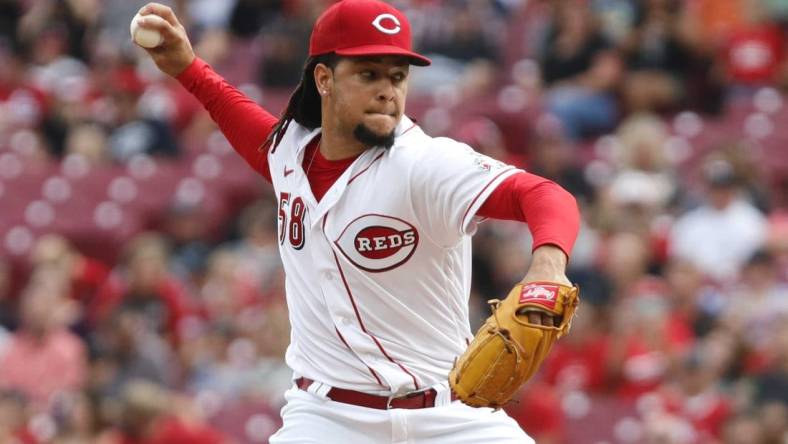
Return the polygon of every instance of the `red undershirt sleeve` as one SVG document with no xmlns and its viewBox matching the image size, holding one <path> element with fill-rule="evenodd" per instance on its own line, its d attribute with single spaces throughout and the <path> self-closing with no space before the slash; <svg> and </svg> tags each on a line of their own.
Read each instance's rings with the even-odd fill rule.
<svg viewBox="0 0 788 444">
<path fill-rule="evenodd" d="M 196 57 L 193 62 L 176 78 L 184 87 L 200 101 L 232 146 L 246 161 L 253 169 L 265 177 L 267 181 L 271 182 L 266 150 L 259 149 L 267 139 L 278 119 L 231 85 L 202 60 Z"/>
<path fill-rule="evenodd" d="M 580 223 L 580 215 L 575 198 L 568 192 L 552 181 L 526 172 L 522 172 L 506 178 L 490 195 L 477 212 L 477 216 L 505 220 L 512 220 L 527 222 L 533 238 L 533 250 L 543 245 L 551 244 L 560 248 L 569 256 L 578 234 Z"/>
</svg>

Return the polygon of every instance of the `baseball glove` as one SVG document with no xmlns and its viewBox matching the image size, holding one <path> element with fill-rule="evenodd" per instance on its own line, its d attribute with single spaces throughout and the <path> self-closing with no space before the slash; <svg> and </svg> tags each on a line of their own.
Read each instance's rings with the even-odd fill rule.
<svg viewBox="0 0 788 444">
<path fill-rule="evenodd" d="M 567 333 L 570 329 L 572 318 L 579 303 L 579 288 L 548 282 L 532 282 L 515 286 L 505 300 L 489 300 L 493 313 L 479 330 L 465 352 L 456 361 L 448 377 L 451 387 L 459 399 L 469 406 L 500 408 L 509 401 L 521 385 L 534 375 L 550 350 L 554 341 Z M 541 311 L 555 316 L 559 326 L 536 325 L 528 323 L 527 311 Z"/>
</svg>

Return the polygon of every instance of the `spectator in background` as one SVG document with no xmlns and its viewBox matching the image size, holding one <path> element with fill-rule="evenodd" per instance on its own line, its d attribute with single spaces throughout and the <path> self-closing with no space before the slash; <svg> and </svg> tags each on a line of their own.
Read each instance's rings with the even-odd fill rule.
<svg viewBox="0 0 788 444">
<path fill-rule="evenodd" d="M 5 48 L 0 45 L 0 107 L 3 111 L 0 115 L 0 129 L 10 136 L 15 132 L 23 129 L 34 130 L 44 121 L 48 108 L 48 98 L 46 93 L 32 82 L 28 73 L 28 62 L 21 48 Z"/>
<path fill-rule="evenodd" d="M 677 258 L 671 258 L 661 270 L 669 287 L 669 292 L 674 315 L 682 319 L 685 324 L 691 326 L 696 336 L 705 336 L 714 325 L 722 305 L 717 297 L 707 297 L 711 292 L 706 282 L 706 278 L 700 270 L 688 260 Z"/>
<path fill-rule="evenodd" d="M 648 270 L 653 257 L 653 252 L 646 237 L 641 233 L 634 233 L 629 231 L 613 229 L 611 234 L 602 245 L 599 254 L 599 264 L 604 273 L 610 280 L 613 296 L 617 298 L 624 298 L 630 294 Z"/>
<path fill-rule="evenodd" d="M 462 63 L 467 63 L 477 59 L 497 61 L 500 56 L 497 44 L 493 39 L 488 27 L 489 23 L 498 21 L 489 8 L 489 2 L 457 2 L 449 11 L 450 19 L 445 22 L 446 27 L 442 33 L 423 42 L 422 51 L 428 54 L 437 54 Z"/>
<path fill-rule="evenodd" d="M 776 337 L 780 332 L 780 326 L 788 324 L 788 285 L 779 281 L 774 257 L 765 251 L 758 251 L 745 263 L 740 276 L 740 281 L 729 293 L 729 297 L 726 308 L 719 322 L 739 333 L 744 341 L 753 353 L 768 359 L 773 351 L 776 341 Z"/>
<path fill-rule="evenodd" d="M 276 208 L 272 203 L 266 200 L 260 200 L 244 209 L 240 217 L 239 224 L 242 237 L 231 248 L 237 256 L 241 272 L 253 279 L 258 290 L 264 298 L 283 294 L 283 269 L 278 256 L 278 244 Z"/>
<path fill-rule="evenodd" d="M 52 400 L 52 396 L 62 392 L 82 389 L 87 381 L 87 355 L 85 347 L 81 340 L 66 328 L 69 323 L 73 321 L 74 306 L 68 302 L 68 291 L 57 276 L 51 276 L 52 271 L 46 270 L 33 281 L 23 292 L 20 307 L 20 327 L 12 336 L 8 345 L 0 358 L 0 388 L 16 390 L 24 394 L 39 409 L 46 409 Z"/>
<path fill-rule="evenodd" d="M 221 444 L 229 442 L 219 432 L 206 424 L 194 414 L 193 409 L 187 401 L 157 385 L 141 381 L 132 381 L 124 387 L 118 413 L 116 417 L 117 429 L 102 436 L 102 444 L 172 444 L 176 443 L 201 444 Z"/>
<path fill-rule="evenodd" d="M 99 6 L 97 0 L 75 0 L 63 1 L 44 0 L 31 3 L 20 21 L 19 34 L 24 41 L 32 41 L 45 34 L 47 38 L 56 38 L 48 44 L 62 46 L 61 54 L 83 60 L 87 60 L 85 40 L 90 27 L 95 25 L 98 18 Z"/>
<path fill-rule="evenodd" d="M 256 385 L 251 392 L 258 393 L 260 397 L 278 408 L 286 403 L 283 394 L 292 384 L 291 379 L 292 372 L 285 363 L 285 353 L 290 341 L 289 337 L 290 325 L 287 307 L 285 301 L 276 301 L 263 308 L 259 307 L 255 310 L 248 310 L 243 314 L 247 319 L 239 323 L 241 328 L 254 344 L 258 356 L 255 366 L 255 371 L 265 383 Z"/>
<path fill-rule="evenodd" d="M 685 16 L 687 23 L 687 29 L 691 30 L 695 36 L 695 72 L 690 80 L 686 90 L 688 105 L 694 108 L 710 114 L 717 114 L 722 112 L 728 98 L 725 93 L 726 77 L 724 64 L 720 60 L 720 56 L 724 54 L 724 46 L 730 39 L 732 33 L 746 23 L 750 15 L 759 7 L 763 0 L 727 0 L 723 2 L 715 0 L 694 0 L 684 2 Z"/>
<path fill-rule="evenodd" d="M 625 109 L 630 112 L 647 111 L 667 111 L 676 109 L 683 101 L 686 87 L 685 80 L 692 66 L 693 58 L 691 42 L 693 37 L 683 16 L 683 7 L 680 0 L 647 0 L 640 3 L 639 13 L 634 26 L 623 42 L 622 50 L 627 69 L 622 90 Z"/>
<path fill-rule="evenodd" d="M 86 63 L 88 59 L 86 40 L 89 28 L 95 24 L 97 8 L 93 0 L 50 1 L 46 0 L 32 3 L 23 16 L 18 33 L 31 63 L 27 74 L 33 84 L 46 94 L 46 108 L 40 124 L 41 134 L 48 152 L 57 158 L 63 154 L 65 134 L 73 116 L 68 113 L 76 108 L 63 105 L 83 90 L 90 69 Z M 79 87 L 77 82 L 82 82 L 83 88 Z M 78 111 L 84 112 L 84 108 Z"/>
<path fill-rule="evenodd" d="M 680 362 L 671 381 L 667 382 L 657 393 L 661 403 L 661 408 L 670 413 L 679 416 L 692 425 L 698 442 L 714 442 L 721 438 L 723 427 L 734 409 L 731 400 L 723 391 L 717 382 L 723 376 L 718 373 L 720 369 L 715 369 L 702 354 L 699 348 Z"/>
<path fill-rule="evenodd" d="M 637 113 L 629 116 L 619 125 L 615 133 L 618 143 L 613 146 L 612 159 L 616 168 L 619 172 L 634 171 L 645 173 L 654 177 L 655 185 L 660 193 L 659 198 L 664 204 L 676 190 L 668 186 L 664 182 L 674 182 L 672 166 L 665 149 L 670 137 L 670 130 L 661 118 L 651 113 Z"/>
<path fill-rule="evenodd" d="M 617 387 L 618 394 L 623 400 L 634 401 L 641 396 L 657 389 L 665 380 L 674 361 L 682 359 L 694 340 L 690 327 L 681 318 L 674 315 L 667 294 L 668 290 L 663 281 L 656 278 L 642 278 L 624 297 L 615 308 L 609 351 L 609 367 Z"/>
<path fill-rule="evenodd" d="M 213 323 L 200 340 L 209 347 L 192 347 L 190 351 L 197 352 L 190 356 L 190 372 L 188 384 L 189 389 L 195 392 L 207 391 L 229 399 L 247 398 L 258 399 L 277 407 L 284 405 L 285 401 L 282 394 L 292 383 L 291 379 L 292 373 L 286 366 L 283 359 L 289 336 L 289 326 L 286 309 L 282 303 L 264 307 L 248 307 L 239 314 L 235 323 Z"/>
<path fill-rule="evenodd" d="M 27 400 L 21 393 L 14 391 L 0 389 L 0 442 L 7 443 L 36 444 L 36 440 L 28 427 L 29 414 L 27 410 Z"/>
<path fill-rule="evenodd" d="M 115 161 L 124 162 L 138 154 L 159 155 L 173 157 L 179 155 L 179 147 L 172 130 L 166 122 L 145 116 L 140 113 L 138 102 L 146 87 L 145 83 L 139 77 L 132 67 L 121 67 L 113 75 L 112 103 L 114 114 L 111 123 L 114 127 L 109 137 L 110 152 Z"/>
<path fill-rule="evenodd" d="M 595 191 L 584 175 L 582 168 L 575 155 L 572 143 L 561 132 L 559 128 L 555 130 L 537 130 L 534 142 L 529 147 L 528 170 L 536 174 L 554 181 L 571 193 L 580 202 L 581 206 L 590 206 L 595 200 Z M 544 115 L 545 120 L 554 120 Z"/>
<path fill-rule="evenodd" d="M 607 332 L 608 324 L 605 313 L 607 307 L 585 304 L 583 320 L 579 318 L 573 322 L 573 333 L 567 337 L 565 341 L 556 343 L 554 348 L 543 365 L 543 374 L 545 382 L 563 393 L 576 390 L 588 393 L 604 393 L 608 386 L 608 371 L 607 366 L 610 338 Z"/>
<path fill-rule="evenodd" d="M 94 91 L 91 87 L 90 73 L 86 66 L 82 69 L 69 73 L 50 72 L 52 85 L 49 91 L 50 111 L 42 126 L 49 145 L 49 150 L 52 155 L 57 158 L 74 153 L 82 155 L 93 165 L 104 165 L 110 160 L 107 145 L 107 130 L 92 123 L 95 114 L 93 98 Z"/>
<path fill-rule="evenodd" d="M 676 221 L 669 238 L 669 249 L 672 255 L 689 260 L 707 275 L 720 282 L 729 282 L 736 278 L 740 268 L 747 260 L 765 241 L 767 224 L 765 217 L 748 201 L 741 196 L 739 179 L 735 174 L 730 164 L 721 160 L 713 160 L 704 165 L 702 171 L 706 186 L 706 200 L 701 206 L 682 215 Z"/>
<path fill-rule="evenodd" d="M 296 85 L 303 69 L 303 54 L 307 52 L 310 28 L 310 24 L 302 21 L 283 20 L 272 24 L 264 39 L 264 53 L 260 61 L 258 77 L 262 86 L 272 88 L 288 88 Z"/>
<path fill-rule="evenodd" d="M 69 243 L 67 239 L 59 235 L 49 234 L 40 237 L 30 254 L 30 264 L 35 268 L 45 268 L 49 267 L 58 272 L 67 282 L 70 298 L 84 305 L 89 304 L 99 288 L 103 285 L 109 274 L 109 268 L 99 261 L 83 255 Z"/>
<path fill-rule="evenodd" d="M 252 274 L 244 272 L 244 265 L 239 256 L 229 250 L 218 250 L 213 253 L 208 260 L 204 279 L 199 293 L 200 297 L 200 304 L 203 310 L 204 317 L 210 322 L 218 324 L 230 324 L 245 308 L 264 302 L 259 291 L 259 286 Z"/>
<path fill-rule="evenodd" d="M 666 210 L 669 202 L 678 191 L 673 171 L 666 152 L 666 146 L 670 135 L 666 125 L 653 114 L 633 114 L 622 122 L 616 133 L 616 141 L 613 145 L 612 160 L 616 170 L 608 186 L 602 189 L 603 198 L 599 205 L 605 209 L 612 225 L 618 230 L 637 232 L 649 240 L 649 247 L 655 249 L 665 233 L 658 233 L 655 224 L 655 219 Z M 660 251 L 653 251 L 655 260 L 663 259 Z"/>
<path fill-rule="evenodd" d="M 408 15 L 413 18 L 414 42 L 418 41 L 418 45 L 422 53 L 429 55 L 433 62 L 430 70 L 412 72 L 409 88 L 412 97 L 430 95 L 441 89 L 445 91 L 453 90 L 459 98 L 470 100 L 488 98 L 477 96 L 484 92 L 490 92 L 490 80 L 499 81 L 493 74 L 500 75 L 502 33 L 494 32 L 504 25 L 495 8 L 496 2 L 486 0 L 469 2 L 463 1 L 432 4 L 426 3 L 413 6 Z M 419 17 L 425 24 L 429 21 L 429 26 L 419 26 Z M 435 103 L 444 106 L 450 103 Z M 447 130 L 440 127 L 439 132 Z"/>
<path fill-rule="evenodd" d="M 547 33 L 541 53 L 541 63 L 543 80 L 547 88 L 545 99 L 548 110 L 559 118 L 567 135 L 573 140 L 610 130 L 614 125 L 618 116 L 618 111 L 614 91 L 621 78 L 622 63 L 619 55 L 600 31 L 587 1 L 583 0 L 557 0 L 553 6 L 552 23 Z"/>
<path fill-rule="evenodd" d="M 143 233 L 134 238 L 128 245 L 124 256 L 123 265 L 113 272 L 98 292 L 94 302 L 88 307 L 88 317 L 94 325 L 111 318 L 115 310 L 123 309 L 141 313 L 154 331 L 164 333 L 172 340 L 177 340 L 181 323 L 193 310 L 184 285 L 169 272 L 170 255 L 166 241 L 161 235 L 150 233 Z"/>
<path fill-rule="evenodd" d="M 91 390 L 106 400 L 115 400 L 122 392 L 126 384 L 135 380 L 143 380 L 169 387 L 175 387 L 181 373 L 171 345 L 154 329 L 145 315 L 132 309 L 122 308 L 115 311 L 112 316 L 98 325 L 91 336 L 91 350 L 93 355 L 91 373 Z"/>
<path fill-rule="evenodd" d="M 607 263 L 610 267 L 609 272 L 619 288 L 623 289 L 620 272 L 638 264 L 644 266 L 643 270 L 653 271 L 665 262 L 667 229 L 662 217 L 674 195 L 678 192 L 673 170 L 667 156 L 666 149 L 669 133 L 665 124 L 652 114 L 634 114 L 623 121 L 610 145 L 609 157 L 614 168 L 611 175 L 597 188 L 597 198 L 594 216 L 597 227 L 612 233 L 610 251 L 615 253 Z M 637 245 L 629 252 L 617 247 L 626 238 L 625 232 L 638 237 Z M 629 262 L 632 257 L 637 257 L 641 247 L 645 247 L 643 261 Z M 616 258 L 624 259 L 617 263 Z"/>
<path fill-rule="evenodd" d="M 171 261 L 171 266 L 175 274 L 183 280 L 188 281 L 201 275 L 205 268 L 208 257 L 212 252 L 208 241 L 209 235 L 207 225 L 208 216 L 200 204 L 191 204 L 183 202 L 178 202 L 176 198 L 167 209 L 164 218 L 164 232 L 168 237 L 172 246 Z"/>
<path fill-rule="evenodd" d="M 741 19 L 742 21 L 728 30 L 719 50 L 721 61 L 721 66 L 724 71 L 729 94 L 735 99 L 738 95 L 748 97 L 759 88 L 770 85 L 781 83 L 785 81 L 785 53 L 784 34 L 779 24 L 773 22 L 763 7 L 756 2 L 747 6 Z"/>
</svg>

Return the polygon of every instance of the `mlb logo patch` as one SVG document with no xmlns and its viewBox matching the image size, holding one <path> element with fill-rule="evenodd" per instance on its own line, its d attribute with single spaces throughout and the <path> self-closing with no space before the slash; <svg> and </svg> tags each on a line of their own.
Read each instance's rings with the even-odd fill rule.
<svg viewBox="0 0 788 444">
<path fill-rule="evenodd" d="M 559 295 L 559 286 L 552 284 L 530 283 L 522 287 L 519 299 L 520 304 L 528 303 L 540 305 L 551 310 L 555 310 L 555 305 Z"/>
<path fill-rule="evenodd" d="M 473 153 L 474 157 L 474 165 L 483 171 L 488 172 L 499 169 L 505 166 L 505 164 L 501 162 L 482 154 L 477 153 Z"/>
<path fill-rule="evenodd" d="M 490 171 L 492 168 L 491 164 L 483 159 L 479 158 L 477 158 L 474 162 L 476 166 L 485 171 Z"/>
</svg>

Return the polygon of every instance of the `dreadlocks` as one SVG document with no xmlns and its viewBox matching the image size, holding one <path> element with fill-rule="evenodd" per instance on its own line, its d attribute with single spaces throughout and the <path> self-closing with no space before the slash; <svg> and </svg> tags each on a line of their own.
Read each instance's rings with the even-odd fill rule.
<svg viewBox="0 0 788 444">
<path fill-rule="evenodd" d="M 299 124 L 310 129 L 320 127 L 322 118 L 321 101 L 314 79 L 314 71 L 317 65 L 322 63 L 333 70 L 340 61 L 340 57 L 334 53 L 329 53 L 308 58 L 300 81 L 290 98 L 287 106 L 268 138 L 260 149 L 266 149 L 271 146 L 273 151 L 282 138 L 290 122 L 294 120 Z"/>
</svg>

